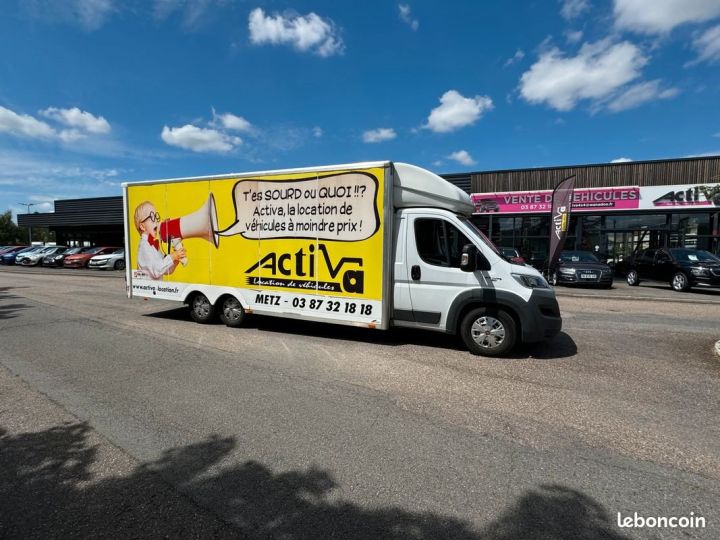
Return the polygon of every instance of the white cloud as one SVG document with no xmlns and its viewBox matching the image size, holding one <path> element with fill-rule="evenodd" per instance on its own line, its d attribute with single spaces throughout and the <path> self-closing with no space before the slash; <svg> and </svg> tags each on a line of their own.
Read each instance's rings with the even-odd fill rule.
<svg viewBox="0 0 720 540">
<path fill-rule="evenodd" d="M 183 126 L 172 128 L 164 126 L 161 136 L 163 141 L 168 145 L 175 146 L 196 152 L 203 152 L 226 153 L 233 150 L 243 142 L 239 137 L 232 137 L 216 129 L 202 128 L 189 124 Z"/>
<path fill-rule="evenodd" d="M 318 126 L 316 126 L 312 128 L 312 132 L 314 137 L 319 138 L 323 136 L 323 129 Z"/>
<path fill-rule="evenodd" d="M 78 25 L 88 31 L 95 31 L 102 27 L 112 14 L 118 10 L 115 0 L 27 0 L 23 5 L 33 17 L 50 22 L 64 22 Z"/>
<path fill-rule="evenodd" d="M 715 133 L 711 136 L 715 137 L 720 138 L 720 132 L 716 132 L 718 133 Z"/>
<path fill-rule="evenodd" d="M 477 163 L 472 157 L 466 150 L 460 150 L 455 152 L 454 152 L 447 156 L 447 158 L 455 161 L 462 165 L 469 166 L 474 165 Z"/>
<path fill-rule="evenodd" d="M 619 157 L 621 158 L 614 159 L 610 162 L 613 163 L 624 163 L 630 162 L 634 161 L 630 158 L 624 157 Z"/>
<path fill-rule="evenodd" d="M 614 44 L 609 40 L 603 40 L 592 44 L 587 43 L 582 46 L 577 56 L 569 57 L 555 47 L 543 52 L 537 62 L 526 72 L 522 75 L 520 82 L 520 93 L 525 100 L 534 104 L 545 103 L 557 110 L 566 111 L 573 109 L 580 100 L 590 100 L 595 101 L 609 98 L 626 84 L 640 77 L 642 67 L 649 61 L 638 47 L 627 41 Z"/>
<path fill-rule="evenodd" d="M 705 61 L 710 63 L 714 63 L 720 61 L 720 25 L 708 29 L 704 32 L 693 39 L 693 46 L 698 52 L 698 58 L 689 64 L 694 64 Z"/>
<path fill-rule="evenodd" d="M 396 132 L 391 128 L 379 128 L 373 130 L 365 131 L 362 136 L 363 142 L 368 143 L 377 143 L 389 140 L 396 139 Z"/>
<path fill-rule="evenodd" d="M 571 20 L 577 18 L 585 12 L 590 8 L 590 4 L 588 0 L 562 0 L 562 4 L 561 13 L 562 17 L 567 20 Z"/>
<path fill-rule="evenodd" d="M 329 19 L 324 19 L 312 12 L 305 16 L 288 14 L 287 15 L 277 14 L 273 16 L 266 16 L 264 11 L 260 8 L 256 8 L 249 14 L 249 21 L 250 41 L 256 45 L 270 44 L 275 45 L 288 44 L 303 52 L 311 52 L 322 57 L 327 57 L 338 54 L 342 54 L 344 50 L 344 44 L 333 21 Z"/>
<path fill-rule="evenodd" d="M 463 96 L 458 92 L 454 90 L 449 90 L 442 95 L 440 99 L 440 105 L 431 111 L 427 123 L 423 127 L 429 129 L 434 132 L 441 133 L 451 132 L 473 124 L 480 119 L 484 112 L 488 111 L 493 109 L 493 103 L 490 97 L 478 95 L 472 98 L 467 98 Z"/>
<path fill-rule="evenodd" d="M 506 67 L 522 60 L 525 56 L 524 50 L 518 49 L 513 56 L 506 61 L 504 65 Z"/>
<path fill-rule="evenodd" d="M 100 28 L 115 9 L 113 0 L 76 0 L 68 2 L 74 6 L 74 10 L 82 26 L 89 30 L 95 30 Z"/>
<path fill-rule="evenodd" d="M 610 111 L 617 112 L 633 108 L 650 101 L 662 99 L 669 99 L 676 96 L 680 91 L 676 88 L 661 89 L 661 80 L 654 80 L 636 84 L 631 86 L 612 99 L 607 106 Z"/>
<path fill-rule="evenodd" d="M 583 36 L 583 31 L 579 30 L 577 31 L 566 31 L 565 34 L 566 39 L 568 43 L 573 44 L 577 43 L 581 41 Z"/>
<path fill-rule="evenodd" d="M 89 133 L 98 134 L 104 134 L 110 131 L 110 124 L 102 117 L 96 117 L 77 108 L 69 109 L 58 109 L 52 107 L 40 112 L 41 115 L 55 122 L 69 127 L 69 129 L 57 129 L 49 124 L 30 115 L 20 114 L 0 106 L 0 132 L 5 132 L 10 134 L 34 139 L 59 140 L 65 143 L 71 143 L 87 138 Z"/>
<path fill-rule="evenodd" d="M 660 34 L 669 32 L 677 26 L 687 23 L 697 23 L 707 21 L 720 16 L 720 2 L 716 0 L 614 0 L 614 13 L 616 25 L 620 28 L 646 34 Z"/>
<path fill-rule="evenodd" d="M 187 28 L 191 29 L 197 27 L 203 18 L 212 12 L 215 7 L 228 3 L 227 0 L 154 0 L 153 14 L 157 19 L 164 20 L 176 12 L 180 14 L 182 18 L 182 24 Z"/>
<path fill-rule="evenodd" d="M 51 107 L 39 112 L 42 116 L 56 121 L 72 128 L 77 128 L 82 131 L 99 134 L 109 133 L 111 130 L 111 126 L 103 116 L 95 116 L 88 112 L 83 111 L 76 107 L 69 109 L 62 109 Z"/>
<path fill-rule="evenodd" d="M 55 130 L 46 123 L 39 120 L 29 115 L 22 114 L 18 114 L 11 110 L 0 106 L 0 132 L 5 132 L 14 135 L 18 135 L 33 138 L 50 139 L 56 136 Z"/>
<path fill-rule="evenodd" d="M 253 127 L 251 123 L 244 118 L 230 113 L 216 114 L 215 109 L 212 110 L 213 116 L 213 120 L 210 125 L 221 127 L 225 129 L 243 132 L 249 132 L 253 131 Z"/>
<path fill-rule="evenodd" d="M 403 20 L 413 31 L 417 31 L 419 27 L 419 21 L 413 18 L 411 13 L 411 9 L 410 5 L 406 4 L 399 4 L 398 6 L 401 20 Z"/>
</svg>

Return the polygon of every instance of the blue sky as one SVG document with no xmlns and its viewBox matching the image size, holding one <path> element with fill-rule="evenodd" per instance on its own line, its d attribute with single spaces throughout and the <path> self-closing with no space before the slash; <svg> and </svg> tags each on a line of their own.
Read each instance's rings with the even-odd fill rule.
<svg viewBox="0 0 720 540">
<path fill-rule="evenodd" d="M 425 1 L 71 0 L 3 0 L 0 38 L 0 211 L 26 212 L 19 203 L 33 203 L 32 211 L 51 211 L 54 199 L 119 195 L 122 181 L 225 173 L 385 159 L 409 162 L 442 173 L 720 154 L 720 0 L 661 0 Z"/>
</svg>

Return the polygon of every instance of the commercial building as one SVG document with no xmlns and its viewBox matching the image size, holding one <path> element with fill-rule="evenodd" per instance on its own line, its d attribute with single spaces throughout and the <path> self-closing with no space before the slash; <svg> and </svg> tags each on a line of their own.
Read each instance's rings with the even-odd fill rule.
<svg viewBox="0 0 720 540">
<path fill-rule="evenodd" d="M 18 214 L 18 226 L 26 228 L 47 228 L 55 233 L 55 240 L 58 245 L 81 246 L 124 246 L 122 196 L 63 200 L 54 201 L 54 212 L 48 213 L 40 213 Z"/>
<path fill-rule="evenodd" d="M 490 171 L 444 177 L 470 193 L 477 209 L 473 221 L 499 246 L 514 247 L 534 265 L 541 266 L 547 263 L 552 191 L 562 179 L 575 175 L 575 189 L 566 248 L 593 251 L 601 258 L 621 269 L 623 261 L 636 249 L 659 247 L 687 247 L 707 250 L 717 254 L 720 250 L 720 156 L 709 157 L 562 167 Z"/>
<path fill-rule="evenodd" d="M 538 266 L 546 265 L 550 227 L 550 203 L 554 187 L 563 179 L 572 175 L 576 177 L 573 211 L 566 248 L 592 251 L 621 269 L 623 261 L 636 249 L 656 247 L 692 247 L 718 253 L 720 249 L 720 156 L 593 165 L 490 171 L 442 175 L 449 181 L 472 195 L 476 210 L 473 221 L 499 246 L 517 248 L 529 262 Z M 55 201 L 55 213 L 18 214 L 18 224 L 22 227 L 47 227 L 55 231 L 57 243 L 75 245 L 123 245 L 122 196 L 87 199 L 61 200 Z"/>
</svg>

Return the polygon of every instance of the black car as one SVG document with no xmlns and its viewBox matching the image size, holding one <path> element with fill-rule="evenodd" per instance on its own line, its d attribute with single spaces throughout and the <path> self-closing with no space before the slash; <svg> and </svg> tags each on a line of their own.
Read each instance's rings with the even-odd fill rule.
<svg viewBox="0 0 720 540">
<path fill-rule="evenodd" d="M 593 253 L 586 251 L 562 251 L 558 261 L 558 265 L 551 274 L 551 281 L 552 285 L 567 284 L 597 286 L 605 288 L 612 288 L 613 280 L 613 270 L 606 264 L 601 262 Z"/>
<path fill-rule="evenodd" d="M 658 249 L 647 249 L 637 254 L 631 260 L 628 267 L 627 280 L 629 285 L 636 286 L 643 280 L 669 283 L 672 288 L 677 291 L 686 291 L 695 286 L 720 287 L 720 259 L 706 251 L 687 248 L 662 248 Z"/>
<path fill-rule="evenodd" d="M 62 267 L 64 262 L 65 257 L 69 255 L 83 252 L 93 248 L 87 247 L 74 247 L 72 248 L 68 248 L 63 251 L 51 254 L 43 257 L 42 262 L 42 266 L 53 266 Z"/>
</svg>

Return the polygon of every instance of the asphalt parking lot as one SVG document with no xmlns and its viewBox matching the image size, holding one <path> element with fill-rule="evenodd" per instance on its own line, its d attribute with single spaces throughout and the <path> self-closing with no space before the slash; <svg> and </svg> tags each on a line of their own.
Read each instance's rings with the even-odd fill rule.
<svg viewBox="0 0 720 540">
<path fill-rule="evenodd" d="M 655 285 L 632 288 L 620 283 L 612 290 L 557 288 L 565 328 L 553 342 L 517 349 L 509 359 L 471 357 L 452 336 L 402 331 L 383 332 L 258 317 L 245 329 L 191 323 L 186 311 L 171 302 L 127 300 L 121 273 L 54 269 L 0 268 L 0 442 L 4 464 L 0 486 L 1 536 L 183 536 L 315 537 L 514 538 L 676 538 L 679 531 L 619 528 L 616 515 L 702 515 L 708 527 L 681 531 L 684 537 L 718 538 L 720 461 L 720 360 L 711 350 L 720 333 L 720 296 L 714 291 L 679 293 Z"/>
</svg>

